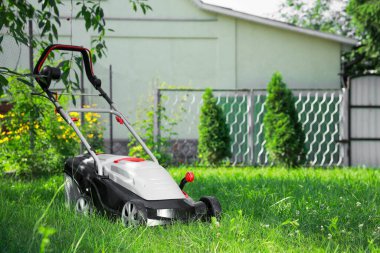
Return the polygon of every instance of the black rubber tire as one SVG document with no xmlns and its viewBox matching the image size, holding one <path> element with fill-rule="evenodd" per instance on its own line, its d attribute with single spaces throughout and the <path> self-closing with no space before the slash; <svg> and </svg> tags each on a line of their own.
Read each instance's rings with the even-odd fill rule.
<svg viewBox="0 0 380 253">
<path fill-rule="evenodd" d="M 91 215 L 94 209 L 93 203 L 92 199 L 89 196 L 82 194 L 77 198 L 76 202 L 75 207 L 76 212 L 81 215 Z"/>
<path fill-rule="evenodd" d="M 136 200 L 133 200 L 126 202 L 123 207 L 121 213 L 121 218 L 123 225 L 127 227 L 132 226 L 146 226 L 147 224 L 147 210 L 143 203 L 140 201 Z"/>
<path fill-rule="evenodd" d="M 81 194 L 80 190 L 75 181 L 70 176 L 65 173 L 64 174 L 65 186 L 64 184 L 65 191 L 65 205 L 69 208 L 71 208 L 75 206 L 77 200 Z"/>
<path fill-rule="evenodd" d="M 222 209 L 220 203 L 216 197 L 210 196 L 204 196 L 200 198 L 200 202 L 201 200 L 207 207 L 207 216 L 205 217 L 207 221 L 211 220 L 211 217 L 214 217 L 219 221 L 221 217 L 222 211 Z"/>
</svg>

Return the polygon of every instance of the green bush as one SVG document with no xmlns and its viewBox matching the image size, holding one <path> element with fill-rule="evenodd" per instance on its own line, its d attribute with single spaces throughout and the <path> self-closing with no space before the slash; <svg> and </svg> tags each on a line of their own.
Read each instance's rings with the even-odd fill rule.
<svg viewBox="0 0 380 253">
<path fill-rule="evenodd" d="M 4 115 L 0 114 L 0 171 L 14 171 L 20 175 L 34 175 L 44 173 L 53 173 L 62 171 L 64 162 L 66 158 L 79 153 L 79 139 L 71 128 L 63 120 L 60 115 L 55 114 L 53 104 L 48 100 L 39 96 L 31 96 L 32 89 L 13 78 L 9 78 L 10 88 L 3 97 L 13 105 L 12 109 Z M 103 141 L 102 133 L 103 129 L 100 125 L 96 115 L 92 115 L 85 114 L 86 122 L 80 127 L 84 135 L 91 140 L 92 138 L 98 140 L 95 149 L 101 148 Z M 61 104 L 65 105 L 68 101 L 60 98 Z M 80 120 L 75 124 L 81 125 Z M 72 116 L 79 116 L 74 112 Z"/>
<path fill-rule="evenodd" d="M 267 88 L 268 94 L 265 104 L 266 112 L 264 119 L 264 124 L 266 145 L 266 149 L 269 154 L 270 160 L 276 164 L 288 167 L 292 167 L 300 165 L 305 162 L 305 150 L 304 146 L 305 136 L 302 126 L 298 119 L 298 114 L 295 107 L 295 100 L 291 90 L 287 88 L 286 84 L 283 82 L 281 74 L 277 72 L 273 76 Z"/>
<path fill-rule="evenodd" d="M 157 137 L 157 141 L 155 141 L 154 130 L 154 117 L 155 113 L 154 102 L 153 96 L 149 96 L 148 101 L 148 106 L 142 106 L 137 115 L 138 119 L 134 126 L 139 134 L 143 139 L 149 149 L 150 149 L 161 165 L 165 166 L 172 165 L 173 157 L 169 149 L 170 147 L 170 138 L 177 134 L 173 130 L 174 126 L 177 124 L 176 119 L 168 116 L 165 109 L 162 105 L 162 103 L 158 105 L 157 112 L 162 122 L 169 122 L 167 127 L 160 125 L 160 131 L 161 135 Z M 149 159 L 148 155 L 133 136 L 128 144 L 129 152 L 129 156 L 140 157 L 140 158 Z M 165 100 L 165 97 L 161 97 L 161 101 Z M 139 118 L 141 114 L 145 118 Z"/>
<path fill-rule="evenodd" d="M 219 164 L 222 160 L 231 156 L 230 147 L 230 139 L 229 132 L 225 117 L 221 108 L 217 104 L 217 102 L 212 93 L 212 90 L 208 88 L 203 95 L 203 104 L 201 109 L 199 129 L 199 133 L 198 156 L 200 160 L 201 164 L 208 165 L 214 165 Z"/>
</svg>

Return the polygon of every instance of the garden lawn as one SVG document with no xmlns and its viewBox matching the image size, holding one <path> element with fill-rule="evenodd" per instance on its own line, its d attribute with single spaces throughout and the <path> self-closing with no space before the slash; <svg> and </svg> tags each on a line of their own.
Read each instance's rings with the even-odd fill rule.
<svg viewBox="0 0 380 253">
<path fill-rule="evenodd" d="M 178 182 L 188 169 L 195 172 L 195 182 L 187 185 L 185 189 L 196 201 L 203 195 L 214 195 L 219 198 L 223 209 L 223 215 L 220 223 L 208 223 L 196 222 L 189 224 L 176 223 L 170 226 L 156 227 L 124 228 L 120 221 L 112 221 L 103 216 L 95 215 L 88 217 L 79 216 L 65 207 L 63 190 L 56 191 L 63 183 L 63 176 L 55 176 L 28 181 L 17 181 L 0 178 L 0 252 L 39 252 L 41 246 L 52 252 L 181 252 L 249 252 L 260 251 L 264 252 L 283 251 L 303 252 L 346 251 L 356 252 L 361 251 L 380 252 L 380 171 L 363 169 L 306 169 L 290 170 L 271 168 L 229 168 L 207 169 L 203 168 L 179 169 L 174 168 L 169 170 Z M 45 230 L 45 241 L 39 231 Z"/>
</svg>

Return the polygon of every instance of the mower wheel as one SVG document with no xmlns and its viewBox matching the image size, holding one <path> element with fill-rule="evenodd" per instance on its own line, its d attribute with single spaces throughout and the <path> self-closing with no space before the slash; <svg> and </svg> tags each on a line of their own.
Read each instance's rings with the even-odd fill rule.
<svg viewBox="0 0 380 253">
<path fill-rule="evenodd" d="M 79 188 L 75 182 L 70 176 L 65 173 L 64 175 L 65 183 L 64 187 L 65 189 L 65 203 L 67 207 L 71 207 L 75 206 L 76 202 L 76 201 L 79 197 L 81 193 Z"/>
<path fill-rule="evenodd" d="M 140 201 L 136 200 L 133 200 L 126 202 L 122 209 L 121 216 L 122 221 L 124 225 L 124 226 L 128 227 L 131 226 L 135 226 L 146 225 L 147 223 L 147 211 L 144 205 Z"/>
<path fill-rule="evenodd" d="M 76 201 L 75 209 L 78 214 L 89 215 L 92 213 L 93 209 L 93 203 L 90 197 L 82 194 L 82 195 L 79 196 Z"/>
<path fill-rule="evenodd" d="M 201 201 L 207 206 L 207 213 L 206 220 L 210 221 L 211 217 L 215 217 L 218 220 L 220 220 L 222 209 L 220 203 L 216 197 L 210 196 L 203 196 L 205 197 L 201 197 L 200 200 Z"/>
</svg>

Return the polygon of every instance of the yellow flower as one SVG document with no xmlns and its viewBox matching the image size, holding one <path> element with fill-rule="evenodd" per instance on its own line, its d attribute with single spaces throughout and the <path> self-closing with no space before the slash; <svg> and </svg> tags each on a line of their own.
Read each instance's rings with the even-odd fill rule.
<svg viewBox="0 0 380 253">
<path fill-rule="evenodd" d="M 79 113 L 77 112 L 70 112 L 70 116 L 73 117 L 79 117 Z"/>
<path fill-rule="evenodd" d="M 89 112 L 85 114 L 85 117 L 86 121 L 91 121 L 92 117 L 92 114 L 93 113 Z"/>
<path fill-rule="evenodd" d="M 0 143 L 3 143 L 8 141 L 10 139 L 7 137 L 3 138 L 5 139 L 0 139 Z"/>
</svg>

